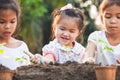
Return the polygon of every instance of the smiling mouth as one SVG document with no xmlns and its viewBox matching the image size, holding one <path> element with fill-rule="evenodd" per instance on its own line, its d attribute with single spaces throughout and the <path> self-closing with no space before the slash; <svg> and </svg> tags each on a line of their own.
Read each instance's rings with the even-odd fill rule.
<svg viewBox="0 0 120 80">
<path fill-rule="evenodd" d="M 117 26 L 111 25 L 112 26 L 108 26 L 111 28 L 117 28 Z"/>
<path fill-rule="evenodd" d="M 108 27 L 112 29 L 117 29 L 119 27 Z"/>
<path fill-rule="evenodd" d="M 65 40 L 70 40 L 68 38 L 60 37 Z"/>
</svg>

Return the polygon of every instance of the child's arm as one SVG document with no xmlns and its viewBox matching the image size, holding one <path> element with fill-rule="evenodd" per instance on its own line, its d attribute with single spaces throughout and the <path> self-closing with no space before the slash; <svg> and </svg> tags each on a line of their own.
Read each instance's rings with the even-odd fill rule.
<svg viewBox="0 0 120 80">
<path fill-rule="evenodd" d="M 85 51 L 82 61 L 83 63 L 87 62 L 94 63 L 94 57 L 96 49 L 96 45 L 94 43 L 90 41 L 88 41 L 88 44 L 85 50 Z"/>
<path fill-rule="evenodd" d="M 37 56 L 37 59 L 36 56 L 31 53 L 31 52 L 28 51 L 24 51 L 24 53 L 30 57 L 30 61 L 34 63 L 37 64 L 40 57 L 41 55 L 40 56 Z M 38 57 L 39 57 L 39 58 Z M 38 59 L 38 60 L 37 60 Z"/>
<path fill-rule="evenodd" d="M 48 53 L 44 56 L 43 61 L 48 64 L 52 62 L 53 63 L 55 63 L 54 57 L 52 53 L 50 53 L 52 52 Z"/>
<path fill-rule="evenodd" d="M 25 51 L 23 52 L 28 55 L 30 58 L 34 57 L 34 56 L 31 52 Z"/>
<path fill-rule="evenodd" d="M 38 64 L 48 64 L 52 62 L 53 64 L 55 61 L 55 56 L 53 52 L 46 52 L 44 56 L 43 56 L 39 54 L 37 54 L 33 55 L 32 53 L 28 52 L 25 53 L 30 57 L 31 62 Z"/>
<path fill-rule="evenodd" d="M 46 51 L 45 53 L 44 51 L 44 55 L 43 59 L 40 59 L 44 61 L 42 62 L 45 62 L 47 64 L 51 63 L 55 63 L 56 59 L 56 56 L 54 52 L 50 51 Z"/>
<path fill-rule="evenodd" d="M 117 63 L 120 64 L 120 59 L 117 59 Z"/>
<path fill-rule="evenodd" d="M 34 55 L 30 52 L 28 52 L 24 51 L 25 55 L 26 53 L 30 58 L 31 62 L 38 64 L 45 64 L 43 63 L 49 64 L 50 62 L 54 63 L 55 59 L 55 57 L 53 56 L 55 56 L 53 52 L 47 52 L 46 51 L 45 56 L 39 55 L 41 54 L 36 54 Z"/>
</svg>

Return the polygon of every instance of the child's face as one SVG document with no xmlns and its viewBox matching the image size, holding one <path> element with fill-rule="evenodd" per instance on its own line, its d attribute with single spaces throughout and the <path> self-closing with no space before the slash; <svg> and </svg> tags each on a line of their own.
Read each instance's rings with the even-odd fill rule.
<svg viewBox="0 0 120 80">
<path fill-rule="evenodd" d="M 72 42 L 74 42 L 79 34 L 79 31 L 78 26 L 76 20 L 76 18 L 66 17 L 60 20 L 60 21 L 56 26 L 55 36 L 56 38 L 59 42 L 60 43 L 63 45 L 69 46 L 73 46 Z"/>
<path fill-rule="evenodd" d="M 7 10 L 0 10 L 0 39 L 7 39 L 11 37 L 14 32 L 16 28 L 17 23 L 17 19 L 16 12 L 10 9 L 5 9 Z"/>
<path fill-rule="evenodd" d="M 120 6 L 114 5 L 111 6 L 105 9 L 102 16 L 101 17 L 102 22 L 105 27 L 106 27 L 106 31 L 109 33 L 114 34 L 118 34 L 119 33 L 120 35 Z"/>
</svg>

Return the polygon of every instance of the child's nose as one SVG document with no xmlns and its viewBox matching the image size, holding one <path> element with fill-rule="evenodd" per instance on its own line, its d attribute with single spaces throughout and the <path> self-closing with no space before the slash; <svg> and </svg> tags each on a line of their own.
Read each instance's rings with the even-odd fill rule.
<svg viewBox="0 0 120 80">
<path fill-rule="evenodd" d="M 66 32 L 66 31 L 62 34 L 65 36 L 69 36 L 69 32 Z"/>
<path fill-rule="evenodd" d="M 6 23 L 4 27 L 7 29 L 8 27 L 9 29 L 11 25 L 9 24 L 11 23 Z"/>
<path fill-rule="evenodd" d="M 116 18 L 112 18 L 110 21 L 111 24 L 113 24 L 117 22 L 117 19 Z"/>
</svg>

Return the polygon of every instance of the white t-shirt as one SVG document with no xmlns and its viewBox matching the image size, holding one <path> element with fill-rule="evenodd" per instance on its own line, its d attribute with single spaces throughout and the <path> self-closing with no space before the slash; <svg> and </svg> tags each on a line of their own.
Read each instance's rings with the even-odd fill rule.
<svg viewBox="0 0 120 80">
<path fill-rule="evenodd" d="M 104 65 L 116 65 L 117 64 L 116 59 L 120 59 L 120 44 L 119 44 L 116 46 L 114 46 L 110 45 L 106 37 L 105 32 L 106 31 L 96 31 L 92 33 L 91 33 L 88 39 L 88 41 L 92 41 L 94 44 L 95 42 L 95 44 L 97 47 L 97 51 L 95 57 L 95 61 L 98 65 L 100 63 Z"/>
<path fill-rule="evenodd" d="M 67 61 L 75 61 L 81 63 L 81 58 L 82 60 L 83 53 L 85 49 L 82 45 L 77 42 L 73 42 L 76 43 L 73 45 L 75 46 L 70 49 L 65 48 L 65 46 L 60 44 L 59 42 L 58 44 L 58 41 L 56 39 L 52 41 L 48 44 L 43 47 L 42 52 L 43 50 L 43 55 L 45 55 L 45 52 L 49 52 L 50 51 L 54 52 L 56 57 L 56 61 L 57 63 L 61 63 L 61 64 L 66 62 Z"/>
<path fill-rule="evenodd" d="M 23 51 L 28 51 L 28 47 L 27 47 L 26 43 L 22 42 L 24 43 L 20 44 L 22 45 L 17 48 L 9 48 L 4 46 L 0 46 L 0 64 L 2 64 L 2 65 L 7 67 L 8 68 L 12 70 L 14 70 L 18 67 L 22 66 L 23 65 L 29 65 L 30 64 L 30 60 L 28 56 L 26 54 L 25 55 Z"/>
</svg>

